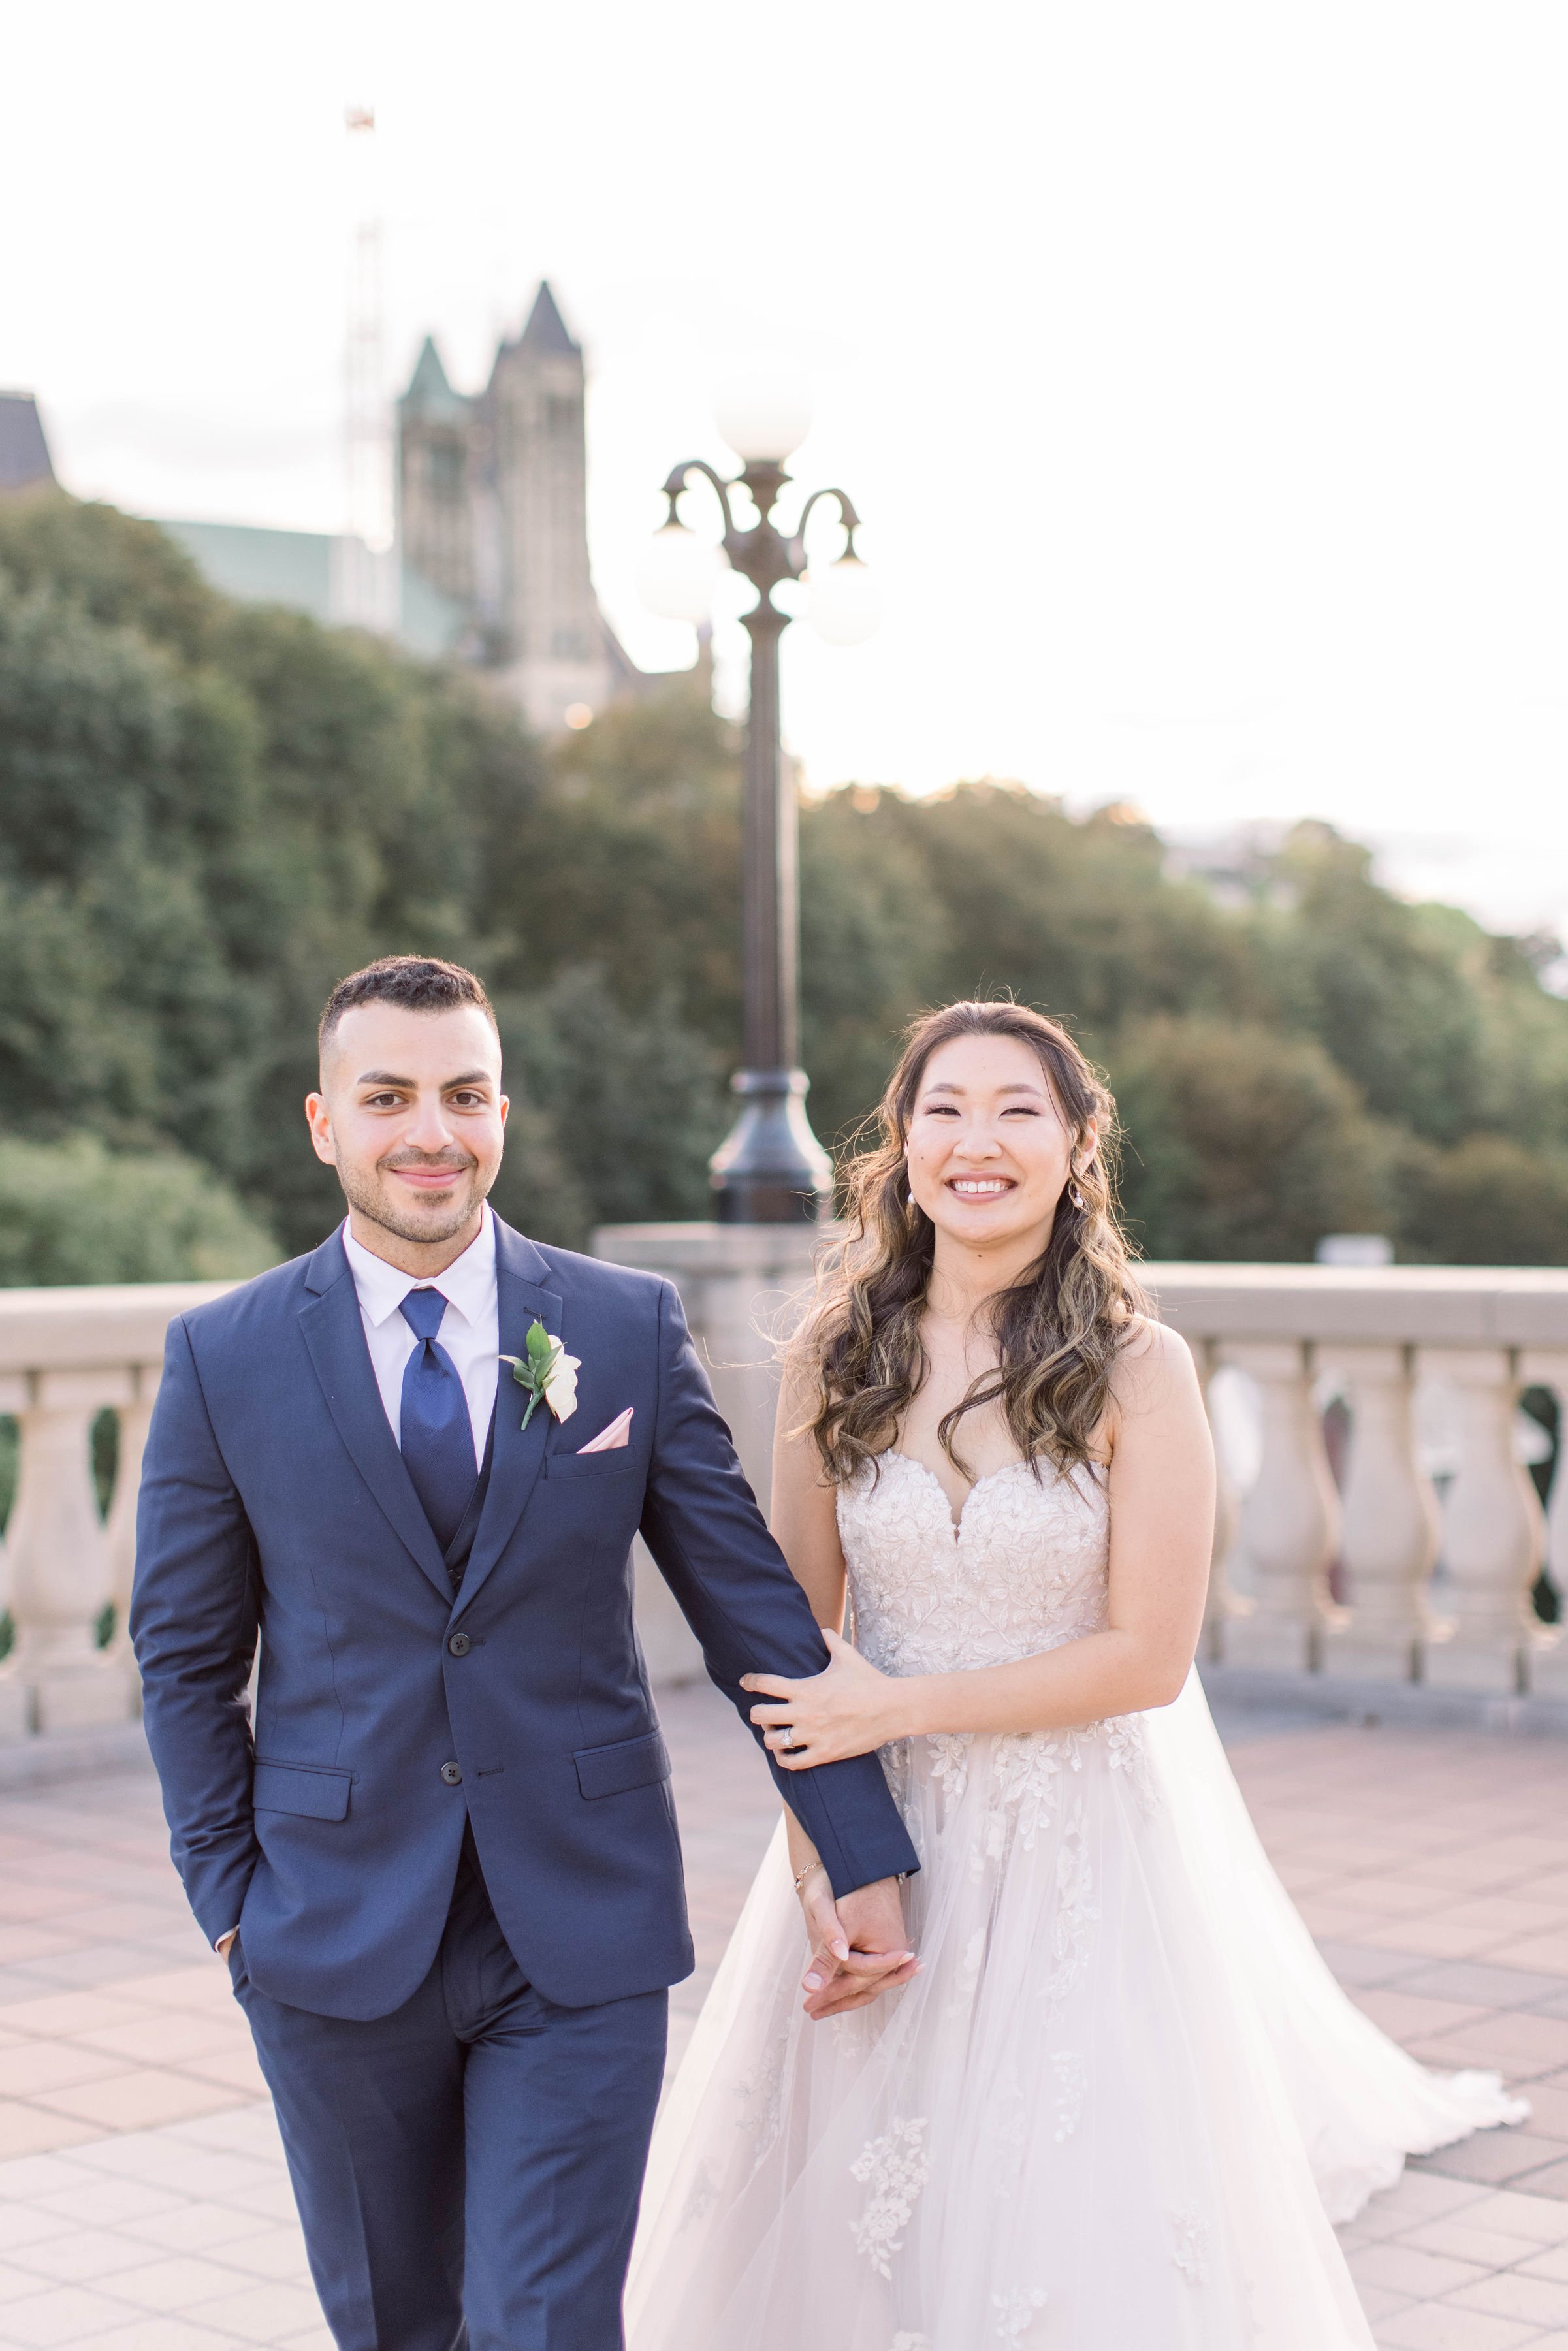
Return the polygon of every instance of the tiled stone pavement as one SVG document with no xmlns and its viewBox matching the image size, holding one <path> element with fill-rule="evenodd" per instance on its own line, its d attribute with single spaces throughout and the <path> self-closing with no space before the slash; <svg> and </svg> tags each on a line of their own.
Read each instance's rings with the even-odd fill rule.
<svg viewBox="0 0 1568 2351">
<path fill-rule="evenodd" d="M 135 1771 L 0 1798 L 0 2351 L 329 2351 L 305 2266 L 276 2132 L 225 1970 L 204 1949 L 170 1869 L 151 1775 Z M 1343 2233 L 1364 2302 L 1387 2351 L 1568 2351 L 1568 1746 L 1468 1733 L 1273 1724 L 1239 1717 L 1221 1727 L 1266 1843 L 1341 1977 L 1376 2021 L 1433 2065 L 1496 2065 L 1526 2088 L 1536 2112 L 1523 2129 L 1489 2133 L 1417 2164 Z M 699 1688 L 667 1695 L 699 1952 L 699 1975 L 675 1993 L 674 2042 L 683 2043 L 775 1815 L 767 1777 L 715 1694 Z"/>
</svg>

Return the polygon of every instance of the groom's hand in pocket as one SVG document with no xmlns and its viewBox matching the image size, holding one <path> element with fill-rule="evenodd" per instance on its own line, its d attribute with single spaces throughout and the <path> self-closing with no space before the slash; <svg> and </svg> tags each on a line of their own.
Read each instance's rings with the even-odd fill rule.
<svg viewBox="0 0 1568 2351">
<path fill-rule="evenodd" d="M 805 1912 L 812 1955 L 803 1983 L 805 2013 L 815 2022 L 868 2005 L 888 1989 L 910 1981 L 919 1967 L 907 1938 L 897 1880 L 890 1878 L 856 1889 L 834 1904 L 824 1871 L 807 1882 Z"/>
</svg>

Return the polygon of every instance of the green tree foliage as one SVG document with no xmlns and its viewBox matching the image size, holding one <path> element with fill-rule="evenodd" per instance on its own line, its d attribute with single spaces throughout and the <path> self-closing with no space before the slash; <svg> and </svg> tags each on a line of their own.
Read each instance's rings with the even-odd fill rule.
<svg viewBox="0 0 1568 2351">
<path fill-rule="evenodd" d="M 1492 938 L 1456 909 L 1406 904 L 1378 887 L 1371 877 L 1371 852 L 1318 823 L 1298 826 L 1273 865 L 1275 892 L 1286 909 L 1262 923 L 1263 940 L 1284 1017 L 1316 1036 L 1378 1111 L 1427 1141 L 1447 1145 L 1477 1128 L 1522 1128 L 1531 1140 L 1563 1133 L 1568 1114 L 1568 1019 L 1556 1001 L 1544 996 L 1526 949 L 1517 942 Z"/>
<path fill-rule="evenodd" d="M 932 878 L 929 857 L 908 834 L 903 820 L 906 805 L 892 793 L 836 793 L 803 812 L 800 844 L 802 1046 L 812 1085 L 809 1109 L 815 1128 L 831 1146 L 843 1140 L 881 1096 L 890 1063 L 890 1046 L 915 1014 L 941 990 L 934 977 L 948 950 L 949 910 Z"/>
<path fill-rule="evenodd" d="M 1533 1265 L 1568 1262 L 1568 1153 L 1557 1148 L 1531 1150 L 1508 1134 L 1476 1133 L 1444 1152 L 1412 1152 L 1406 1164 L 1397 1226 L 1410 1253 L 1438 1263 L 1471 1261 L 1501 1265 Z"/>
<path fill-rule="evenodd" d="M 739 744 L 688 679 L 678 679 L 645 700 L 613 706 L 593 726 L 556 747 L 548 785 L 516 829 L 491 905 L 499 954 L 497 984 L 513 989 L 537 986 L 539 974 L 589 962 L 601 968 L 617 999 L 632 1008 L 676 998 L 695 1027 L 727 1046 L 739 1027 Z"/>
<path fill-rule="evenodd" d="M 739 744 L 692 679 L 674 679 L 556 745 L 538 747 L 475 678 L 283 611 L 228 604 L 154 527 L 59 496 L 0 500 L 0 1145 L 65 1153 L 79 1198 L 125 1168 L 131 1199 L 148 1155 L 205 1178 L 234 1249 L 310 1247 L 340 1212 L 336 1184 L 306 1146 L 299 1104 L 313 1078 L 315 1017 L 334 978 L 379 952 L 444 952 L 479 968 L 497 995 L 514 1108 L 497 1205 L 540 1237 L 580 1245 L 596 1221 L 705 1214 L 706 1155 L 729 1121 L 724 1079 L 739 1056 Z M 933 1001 L 1006 989 L 1063 1018 L 1111 1074 L 1124 1106 L 1128 1207 L 1149 1255 L 1302 1257 L 1325 1229 L 1388 1230 L 1406 1257 L 1568 1263 L 1568 1007 L 1541 984 L 1549 945 L 1495 938 L 1455 910 L 1406 904 L 1376 885 L 1367 852 L 1319 824 L 1298 827 L 1239 907 L 1167 872 L 1164 845 L 1132 811 L 1112 808 L 1082 820 L 1021 787 L 976 782 L 925 800 L 861 788 L 805 805 L 801 821 L 803 1047 L 818 1133 L 838 1140 L 873 1106 L 906 1021 Z M 62 1234 L 19 1242 L 0 1279 L 47 1278 L 6 1267 L 126 1261 L 72 1254 Z M 181 1208 L 146 1262 L 194 1264 L 198 1242 Z M 116 1211 L 85 1209 L 104 1235 L 125 1228 Z M 49 1187 L 34 1155 L 17 1181 Z"/>
<path fill-rule="evenodd" d="M 279 1253 L 270 1234 L 201 1163 L 171 1150 L 112 1154 L 94 1136 L 82 1135 L 62 1144 L 0 1142 L 0 1286 L 212 1280 L 249 1276 L 276 1262 Z"/>
<path fill-rule="evenodd" d="M 1369 852 L 1318 823 L 1299 825 L 1262 872 L 1254 902 L 1239 909 L 1165 873 L 1163 850 L 1147 827 L 1117 808 L 1074 821 L 1054 802 L 1012 786 L 978 783 L 921 801 L 864 791 L 840 793 L 803 816 L 808 1054 L 818 1074 L 834 1070 L 827 1019 L 811 1019 L 813 988 L 828 995 L 858 1057 L 821 1132 L 835 1133 L 869 1102 L 903 1023 L 925 1003 L 1007 990 L 1062 1018 L 1113 1080 L 1127 1135 L 1124 1193 L 1145 1252 L 1161 1257 L 1299 1259 L 1327 1231 L 1383 1231 L 1406 1258 L 1434 1261 L 1568 1263 L 1568 1005 L 1541 984 L 1556 943 L 1494 937 L 1457 909 L 1406 904 L 1374 883 Z M 823 864 L 836 866 L 844 948 L 835 953 Z M 856 1002 L 878 1013 L 857 1024 Z"/>
<path fill-rule="evenodd" d="M 0 1134 L 55 1138 L 85 1128 L 122 1150 L 168 1141 L 203 1159 L 265 1215 L 287 1248 L 308 1247 L 339 1213 L 333 1177 L 299 1147 L 301 1100 L 313 1081 L 315 1017 L 335 977 L 377 953 L 418 948 L 486 962 L 514 835 L 541 781 L 534 747 L 467 682 L 349 632 L 329 632 L 286 611 L 234 607 L 204 587 L 185 556 L 152 527 L 63 499 L 0 500 Z"/>
<path fill-rule="evenodd" d="M 706 1162 L 730 1121 L 717 1054 L 680 1016 L 680 998 L 667 984 L 637 1013 L 624 1010 L 601 967 L 568 965 L 543 991 L 497 1000 L 505 1064 L 538 1139 L 520 1155 L 509 1122 L 507 1151 L 496 1196 L 497 1207 L 522 1227 L 583 1246 L 593 1223 L 688 1217 L 706 1210 Z"/>
<path fill-rule="evenodd" d="M 1315 1040 L 1248 1020 L 1204 1014 L 1176 1018 L 1162 1014 L 1132 1025 L 1117 1037 L 1112 1073 L 1127 1143 L 1124 1150 L 1123 1198 L 1132 1228 L 1153 1254 L 1181 1259 L 1301 1259 L 1325 1232 L 1387 1231 L 1392 1212 L 1392 1155 L 1388 1134 L 1365 1113 L 1357 1088 Z"/>
<path fill-rule="evenodd" d="M 1157 1011 L 1229 1009 L 1256 998 L 1263 980 L 1249 940 L 1197 885 L 1165 879 L 1162 846 L 1150 828 L 1122 810 L 1109 808 L 1076 823 L 1054 802 L 1017 788 L 978 783 L 930 800 L 898 803 L 897 821 L 919 853 L 946 913 L 942 952 L 929 969 L 939 998 L 1007 990 L 1031 1003 L 1069 1011 L 1079 1028 L 1105 1038 L 1128 1019 Z"/>
<path fill-rule="evenodd" d="M 0 503 L 0 563 L 20 590 L 48 590 L 76 604 L 93 621 L 136 630 L 143 638 L 190 663 L 198 663 L 209 653 L 229 609 L 207 589 L 194 565 L 155 524 L 131 517 L 104 504 L 78 502 L 65 496 L 32 496 Z"/>
</svg>

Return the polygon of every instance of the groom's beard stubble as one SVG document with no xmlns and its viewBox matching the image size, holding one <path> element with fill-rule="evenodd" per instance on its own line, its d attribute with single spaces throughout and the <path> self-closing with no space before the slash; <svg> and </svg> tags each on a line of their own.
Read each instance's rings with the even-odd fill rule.
<svg viewBox="0 0 1568 2351">
<path fill-rule="evenodd" d="M 365 1181 L 359 1171 L 338 1167 L 341 1188 L 350 1209 L 402 1239 L 415 1243 L 441 1243 L 455 1237 L 473 1217 L 490 1188 L 478 1180 L 478 1163 L 474 1157 L 401 1151 L 376 1164 L 372 1181 Z M 450 1167 L 460 1179 L 451 1197 L 442 1202 L 431 1201 L 424 1216 L 415 1215 L 413 1202 L 399 1201 L 391 1192 L 384 1171 L 406 1166 L 425 1168 Z"/>
</svg>

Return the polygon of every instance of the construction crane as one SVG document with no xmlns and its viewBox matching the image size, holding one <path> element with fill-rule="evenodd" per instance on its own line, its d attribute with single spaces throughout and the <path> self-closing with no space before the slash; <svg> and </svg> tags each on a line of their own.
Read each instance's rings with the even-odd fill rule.
<svg viewBox="0 0 1568 2351">
<path fill-rule="evenodd" d="M 383 234 L 377 183 L 374 109 L 351 104 L 345 109 L 344 124 L 350 141 L 350 215 L 344 342 L 344 528 L 339 546 L 331 598 L 335 617 L 350 624 L 391 633 L 399 625 L 398 568 L 395 552 L 391 408 L 386 387 L 382 271 Z"/>
</svg>

